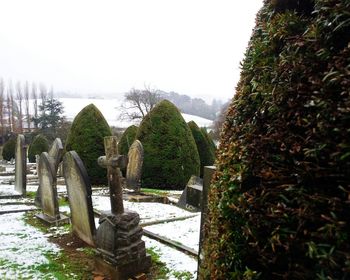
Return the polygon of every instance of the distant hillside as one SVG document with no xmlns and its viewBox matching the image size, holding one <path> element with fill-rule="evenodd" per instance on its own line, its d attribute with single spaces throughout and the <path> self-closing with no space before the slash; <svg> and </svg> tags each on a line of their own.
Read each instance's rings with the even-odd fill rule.
<svg viewBox="0 0 350 280">
<path fill-rule="evenodd" d="M 221 108 L 224 103 L 220 100 L 214 99 L 211 105 L 207 104 L 203 99 L 199 98 L 192 98 L 187 95 L 182 95 L 175 92 L 171 92 L 159 91 L 161 97 L 170 101 L 174 104 L 179 108 L 181 112 L 188 114 L 199 116 L 211 120 L 215 120 L 217 115 Z"/>
</svg>

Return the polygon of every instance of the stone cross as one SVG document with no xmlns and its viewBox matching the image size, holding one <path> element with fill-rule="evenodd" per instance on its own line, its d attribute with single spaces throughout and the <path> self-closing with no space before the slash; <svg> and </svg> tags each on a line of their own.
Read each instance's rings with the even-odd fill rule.
<svg viewBox="0 0 350 280">
<path fill-rule="evenodd" d="M 118 154 L 117 137 L 113 136 L 108 136 L 104 138 L 105 156 L 98 157 L 98 164 L 102 167 L 107 169 L 108 182 L 110 194 L 111 206 L 111 212 L 115 215 L 124 213 L 124 209 L 122 195 L 122 189 L 120 177 L 120 168 L 124 168 L 127 164 L 127 157 Z"/>
</svg>

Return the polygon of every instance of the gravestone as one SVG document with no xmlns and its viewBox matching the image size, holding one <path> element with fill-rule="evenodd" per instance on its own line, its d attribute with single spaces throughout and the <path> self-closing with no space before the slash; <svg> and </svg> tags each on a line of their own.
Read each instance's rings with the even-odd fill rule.
<svg viewBox="0 0 350 280">
<path fill-rule="evenodd" d="M 0 171 L 1 173 L 6 172 L 6 167 L 4 166 L 0 166 Z"/>
<path fill-rule="evenodd" d="M 103 213 L 100 218 L 99 222 L 99 226 L 96 233 L 96 242 L 97 250 L 100 254 L 96 261 L 96 267 L 110 274 L 113 279 L 127 279 L 140 273 L 149 271 L 151 264 L 150 256 L 146 255 L 145 244 L 141 239 L 143 231 L 139 224 L 140 218 L 138 213 L 130 211 L 124 211 L 122 196 L 122 189 L 119 176 L 120 172 L 119 168 L 125 167 L 127 161 L 125 156 L 118 155 L 117 142 L 117 138 L 113 136 L 104 138 L 105 150 L 106 155 L 98 159 L 100 166 L 107 167 L 109 190 L 110 188 L 111 212 Z"/>
<path fill-rule="evenodd" d="M 47 152 L 43 152 L 40 157 L 39 164 L 39 177 L 40 195 L 41 207 L 43 212 L 35 216 L 48 224 L 63 224 L 68 222 L 69 218 L 60 213 L 59 210 L 58 200 L 57 193 L 57 179 L 55 166 L 52 159 Z"/>
<path fill-rule="evenodd" d="M 15 191 L 19 193 L 21 195 L 26 195 L 26 173 L 27 169 L 26 164 L 27 161 L 26 156 L 26 152 L 25 139 L 23 135 L 19 134 L 17 137 L 15 153 Z"/>
<path fill-rule="evenodd" d="M 203 257 L 204 257 L 202 253 L 202 244 L 205 237 L 204 225 L 207 218 L 208 210 L 208 197 L 210 189 L 211 183 L 211 181 L 216 170 L 216 166 L 204 166 L 203 177 L 203 190 L 202 194 L 201 211 L 200 235 L 199 241 L 198 260 L 198 270 L 197 268 L 198 273 L 197 273 L 199 276 L 199 270 Z"/>
<path fill-rule="evenodd" d="M 55 180 L 57 180 L 57 170 L 62 158 L 63 152 L 63 146 L 61 141 L 60 138 L 56 138 L 53 143 L 48 153 L 48 160 L 52 163 Z M 35 200 L 35 204 L 39 207 L 41 207 L 41 195 L 40 174 L 40 167 L 39 169 L 40 156 L 36 154 L 37 168 L 37 173 L 39 180 L 39 185 L 36 194 Z"/>
<path fill-rule="evenodd" d="M 192 211 L 200 211 L 201 209 L 202 198 L 203 186 L 203 181 L 200 177 L 193 175 L 189 180 L 185 188 L 182 193 L 177 205 L 182 208 Z"/>
<path fill-rule="evenodd" d="M 130 188 L 138 192 L 140 191 L 140 184 L 142 168 L 144 156 L 144 150 L 142 144 L 139 140 L 135 140 L 131 146 L 130 146 L 128 154 L 128 162 L 126 174 L 126 182 L 127 188 Z"/>
<path fill-rule="evenodd" d="M 71 210 L 71 219 L 73 232 L 81 239 L 89 245 L 94 246 L 95 225 L 92 201 L 91 196 L 92 194 L 90 181 L 85 167 L 78 154 L 74 151 L 70 151 L 65 154 L 63 161 L 64 178 L 66 182 L 69 201 L 69 205 Z"/>
</svg>

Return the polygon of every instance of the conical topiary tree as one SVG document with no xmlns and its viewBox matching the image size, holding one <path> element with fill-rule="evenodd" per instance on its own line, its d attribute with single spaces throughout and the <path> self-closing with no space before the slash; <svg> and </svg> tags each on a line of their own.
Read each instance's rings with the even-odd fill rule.
<svg viewBox="0 0 350 280">
<path fill-rule="evenodd" d="M 189 121 L 188 125 L 191 130 L 194 139 L 196 144 L 199 155 L 200 161 L 200 177 L 203 177 L 203 167 L 205 166 L 212 165 L 215 159 L 214 154 L 212 151 L 212 147 L 210 145 L 208 141 L 203 134 L 201 130 L 194 121 Z"/>
<path fill-rule="evenodd" d="M 256 24 L 242 68 L 241 78 L 226 117 L 216 162 L 217 168 L 209 196 L 209 214 L 206 225 L 202 265 L 200 279 L 350 279 L 350 125 L 349 113 L 350 103 L 350 1 L 338 0 L 293 1 L 265 0 L 264 5 L 258 15 Z"/>
<path fill-rule="evenodd" d="M 111 131 L 109 126 L 102 114 L 95 105 L 91 104 L 81 110 L 75 118 L 73 122 L 66 141 L 65 150 L 68 151 L 74 150 L 78 153 L 86 168 L 92 185 L 93 184 L 106 184 L 107 182 L 106 176 L 107 172 L 106 170 L 97 165 L 97 158 L 105 154 L 104 145 L 104 136 L 111 136 Z"/>
<path fill-rule="evenodd" d="M 141 182 L 143 187 L 149 187 L 161 189 L 183 189 L 191 175 L 199 175 L 199 169 L 200 165 L 198 152 L 191 131 L 177 108 L 170 101 L 164 100 L 156 105 L 148 115 L 142 121 L 138 130 L 137 139 L 140 140 L 144 148 L 144 159 Z"/>
<path fill-rule="evenodd" d="M 29 145 L 28 152 L 28 158 L 29 162 L 34 163 L 36 160 L 35 156 L 38 155 L 39 155 L 43 152 L 47 152 L 49 149 L 49 144 L 47 139 L 44 135 L 40 134 L 34 138 L 32 143 Z"/>
<path fill-rule="evenodd" d="M 211 135 L 209 135 L 209 134 L 206 127 L 200 127 L 201 131 L 206 139 L 210 146 L 210 149 L 215 159 L 216 147 L 216 146 Z"/>
<path fill-rule="evenodd" d="M 138 127 L 134 125 L 131 125 L 126 129 L 122 135 L 118 144 L 118 150 L 119 154 L 123 155 L 127 155 L 130 147 L 136 138 L 137 131 Z"/>
</svg>

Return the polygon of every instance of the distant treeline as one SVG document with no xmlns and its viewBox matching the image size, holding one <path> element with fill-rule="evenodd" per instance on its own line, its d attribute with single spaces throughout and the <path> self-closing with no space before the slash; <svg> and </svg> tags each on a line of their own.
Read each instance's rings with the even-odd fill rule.
<svg viewBox="0 0 350 280">
<path fill-rule="evenodd" d="M 223 104 L 224 103 L 220 100 L 213 99 L 212 104 L 208 105 L 203 99 L 199 98 L 192 98 L 187 95 L 182 95 L 175 92 L 171 92 L 159 91 L 160 97 L 170 101 L 174 104 L 184 113 L 199 116 L 211 120 L 215 120 Z"/>
</svg>

